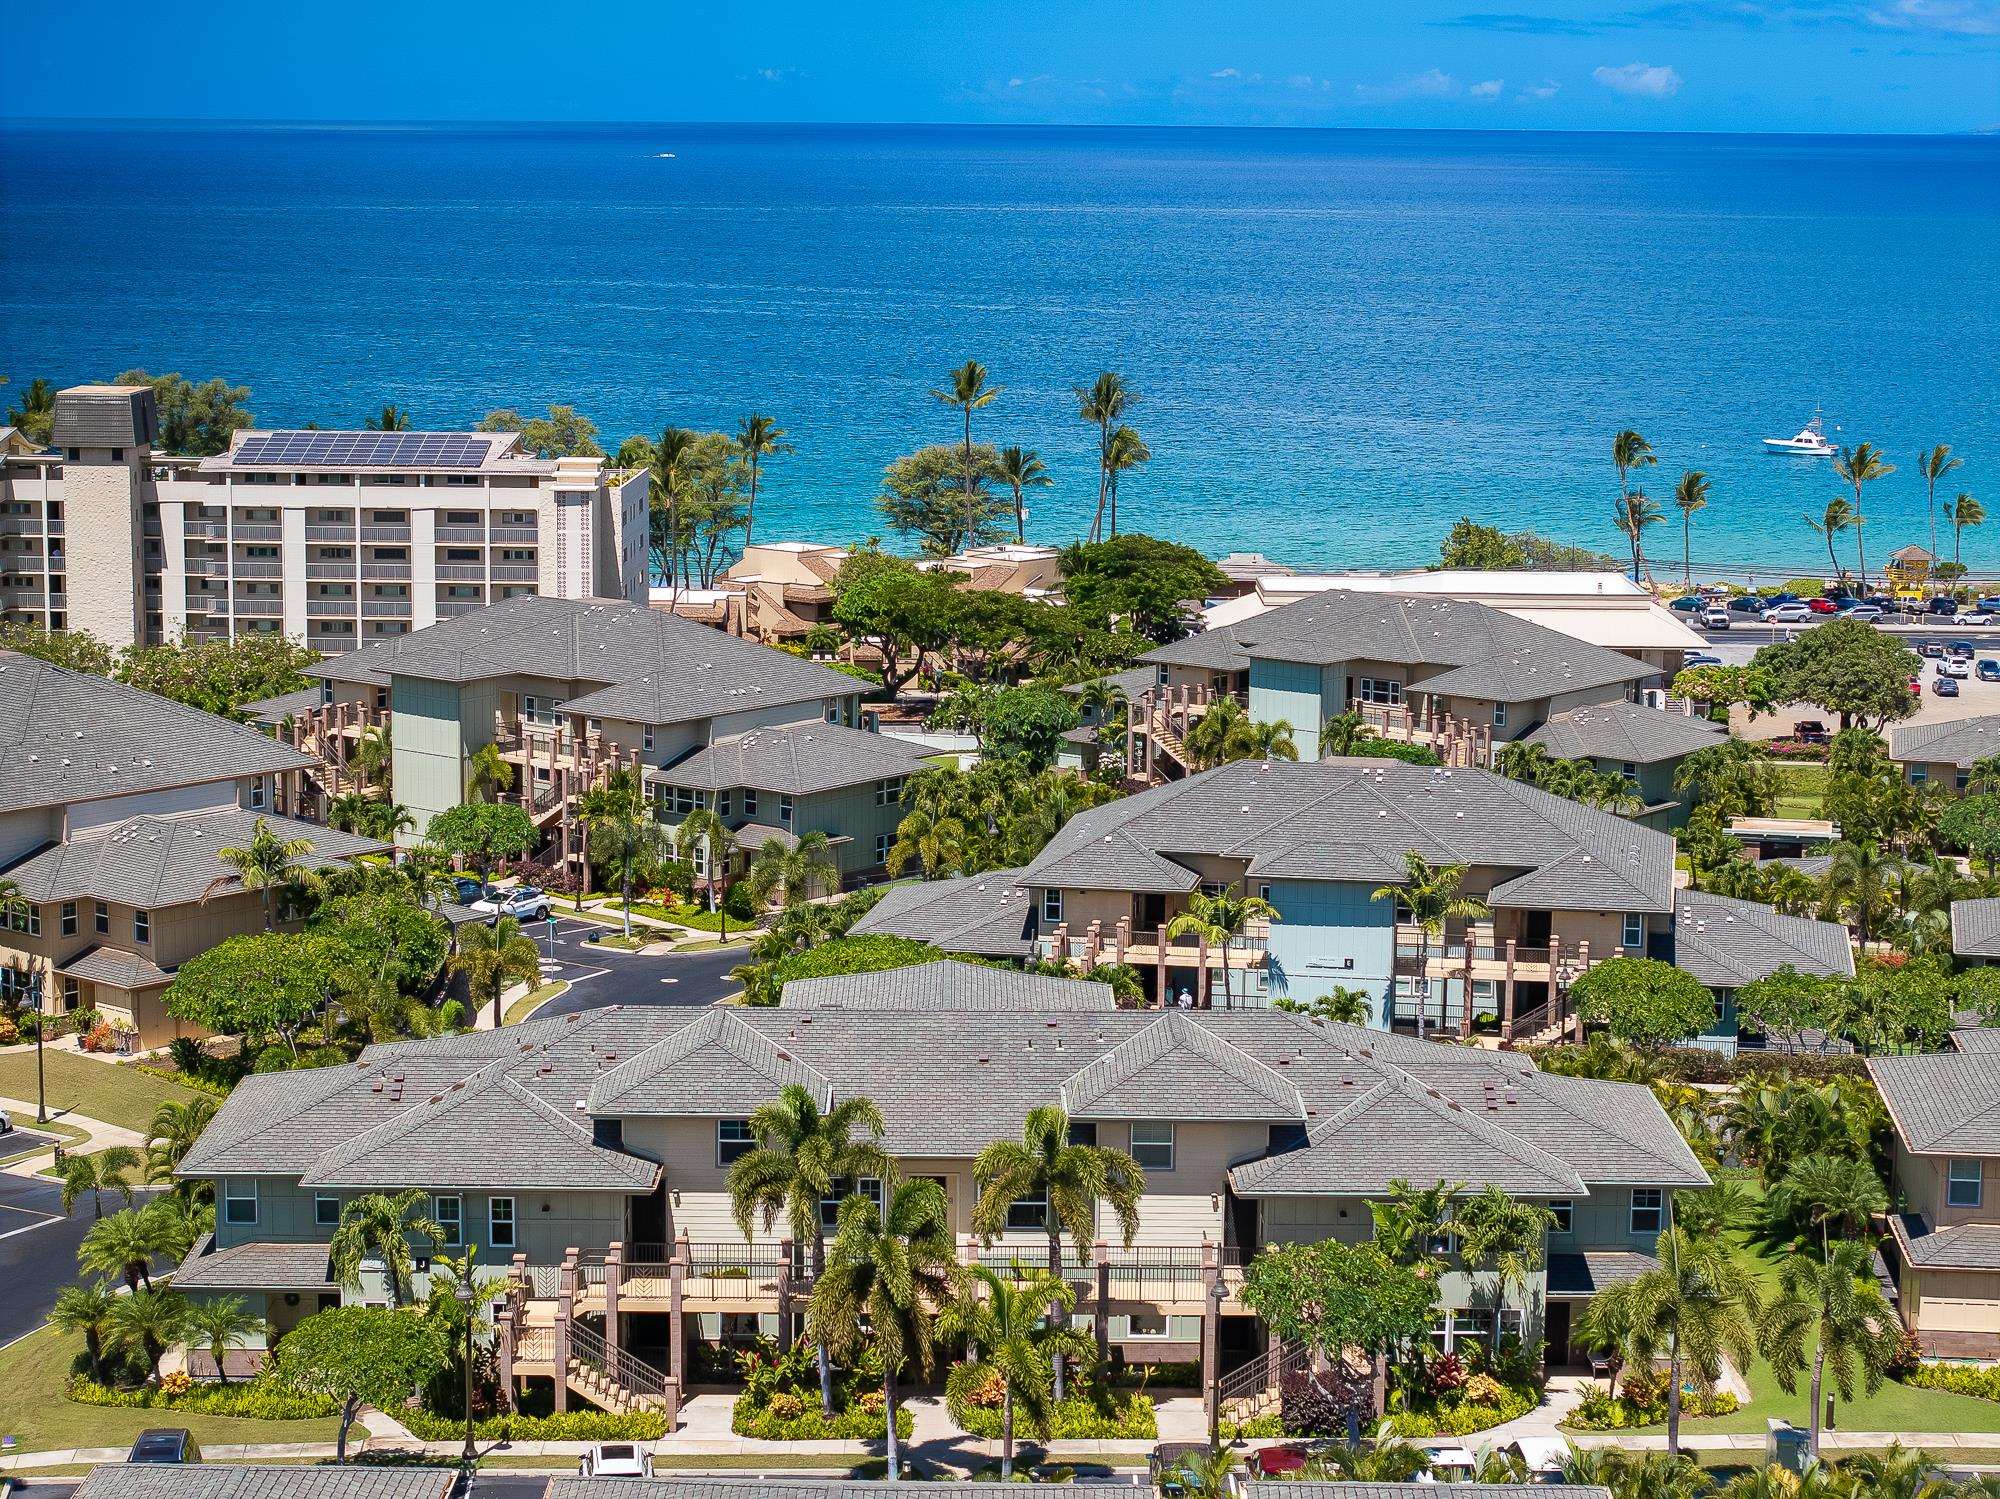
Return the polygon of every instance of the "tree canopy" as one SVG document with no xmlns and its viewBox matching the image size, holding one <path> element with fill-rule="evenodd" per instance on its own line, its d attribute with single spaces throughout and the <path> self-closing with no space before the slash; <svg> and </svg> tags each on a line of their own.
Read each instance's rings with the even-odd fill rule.
<svg viewBox="0 0 2000 1499">
<path fill-rule="evenodd" d="M 1425 1338 L 1437 1292 L 1435 1281 L 1417 1267 L 1397 1264 L 1373 1243 L 1351 1244 L 1328 1238 L 1319 1242 L 1267 1248 L 1246 1266 L 1242 1300 L 1281 1340 L 1309 1347 L 1330 1360 L 1338 1360 L 1345 1349 L 1358 1347 L 1375 1353 Z"/>
<path fill-rule="evenodd" d="M 266 932 L 235 936 L 181 964 L 163 999 L 168 1013 L 219 1032 L 255 1036 L 277 1035 L 296 1056 L 298 1030 L 312 1018 L 326 998 L 312 954 L 290 934 Z"/>
<path fill-rule="evenodd" d="M 921 665 L 923 652 L 939 650 L 949 641 L 957 621 L 957 588 L 950 576 L 917 568 L 913 563 L 872 548 L 860 548 L 848 556 L 835 578 L 832 618 L 851 636 L 873 641 L 884 656 L 884 683 L 891 701 Z"/>
<path fill-rule="evenodd" d="M 1759 648 L 1750 665 L 1770 673 L 1774 700 L 1811 703 L 1840 716 L 1843 729 L 1858 723 L 1873 727 L 1910 715 L 1917 705 L 1908 683 L 1921 670 L 1921 659 L 1891 636 L 1852 619 L 1835 619 L 1801 632 L 1796 639 Z"/>
<path fill-rule="evenodd" d="M 276 1348 L 270 1379 L 283 1389 L 330 1396 L 344 1402 L 337 1444 L 338 1455 L 344 1458 L 346 1439 L 356 1412 L 364 1404 L 392 1411 L 449 1364 L 451 1356 L 437 1323 L 418 1310 L 350 1305 L 319 1312 L 300 1321 Z"/>
<path fill-rule="evenodd" d="M 969 464 L 962 444 L 926 446 L 891 462 L 884 471 L 876 504 L 893 530 L 916 541 L 924 556 L 947 557 L 967 548 L 1006 540 L 1014 530 L 1012 489 L 1003 486 L 999 453 L 990 444 L 972 444 Z"/>
<path fill-rule="evenodd" d="M 792 980 L 862 973 L 914 966 L 944 959 L 949 955 L 926 943 L 885 935 L 843 936 L 765 964 L 746 965 L 736 973 L 744 982 L 746 1003 L 769 1006 L 778 1003 L 784 985 Z"/>
<path fill-rule="evenodd" d="M 1040 685 L 998 689 L 984 702 L 982 736 L 985 752 L 995 758 L 1017 760 L 1033 771 L 1046 770 L 1054 761 L 1064 733 L 1078 724 L 1078 708 L 1068 696 Z"/>
<path fill-rule="evenodd" d="M 244 405 L 251 393 L 248 387 L 228 385 L 224 380 L 212 378 L 198 385 L 178 373 L 154 376 L 140 368 L 120 373 L 113 383 L 123 386 L 150 386 L 154 392 L 159 428 L 158 449 L 167 454 L 212 456 L 226 451 L 235 432 L 253 425 L 253 418 Z"/>
<path fill-rule="evenodd" d="M 2000 794 L 1988 793 L 1962 797 L 1947 807 L 1937 826 L 1938 833 L 1947 841 L 1965 850 L 1979 861 L 1991 874 L 2000 858 Z"/>
<path fill-rule="evenodd" d="M 178 640 L 117 650 L 86 630 L 48 631 L 37 625 L 15 622 L 0 625 L 0 646 L 70 669 L 107 677 L 184 704 L 227 717 L 240 718 L 245 703 L 310 687 L 303 669 L 320 659 L 319 653 L 281 634 L 250 633 L 229 641 L 190 642 Z"/>
<path fill-rule="evenodd" d="M 512 803 L 470 802 L 438 813 L 430 820 L 424 839 L 450 855 L 466 858 L 478 871 L 483 880 L 488 877 L 494 864 L 504 859 L 520 857 L 532 850 L 537 840 L 533 823 L 525 809 Z"/>
<path fill-rule="evenodd" d="M 1692 976 L 1668 963 L 1646 958 L 1616 957 L 1588 969 L 1570 989 L 1578 1011 L 1587 1022 L 1606 1024 L 1614 1037 L 1635 1046 L 1660 1046 L 1682 1041 L 1705 1030 L 1714 1020 L 1714 1001 L 1708 989 Z"/>
<path fill-rule="evenodd" d="M 555 457 L 568 456 L 603 456 L 603 448 L 596 442 L 597 426 L 573 406 L 551 403 L 544 417 L 525 418 L 516 408 L 502 408 L 490 412 L 478 422 L 476 430 L 483 432 L 519 432 L 526 451 Z"/>
<path fill-rule="evenodd" d="M 1217 593 L 1227 586 L 1227 579 L 1209 559 L 1192 548 L 1139 533 L 1126 533 L 1098 543 L 1076 543 L 1064 549 L 1060 561 L 1068 606 L 1100 629 L 1122 620 L 1151 642 L 1164 643 L 1179 639 L 1189 631 L 1183 607 Z"/>
</svg>

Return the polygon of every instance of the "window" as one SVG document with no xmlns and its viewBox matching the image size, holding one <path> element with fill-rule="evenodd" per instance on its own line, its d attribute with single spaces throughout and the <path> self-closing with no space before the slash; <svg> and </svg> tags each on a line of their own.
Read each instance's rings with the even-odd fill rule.
<svg viewBox="0 0 2000 1499">
<path fill-rule="evenodd" d="M 731 1164 L 752 1149 L 755 1142 L 747 1119 L 725 1119 L 717 1122 L 717 1162 L 719 1166 Z"/>
<path fill-rule="evenodd" d="M 780 793 L 778 797 L 778 819 L 781 826 L 788 828 L 792 825 L 794 811 L 794 799 L 790 794 Z"/>
<path fill-rule="evenodd" d="M 65 1014 L 76 1008 L 80 1000 L 80 980 L 74 976 L 62 975 L 61 993 L 62 1009 Z"/>
<path fill-rule="evenodd" d="M 1621 774 L 1628 779 L 1635 779 L 1637 775 L 1637 767 L 1635 762 L 1627 761 L 1621 764 Z"/>
<path fill-rule="evenodd" d="M 892 835 L 887 833 L 877 833 L 874 839 L 874 859 L 877 864 L 886 864 L 892 843 Z"/>
<path fill-rule="evenodd" d="M 150 913 L 136 908 L 133 912 L 133 939 L 139 943 L 150 943 Z"/>
<path fill-rule="evenodd" d="M 1006 1223 L 1007 1230 L 1046 1230 L 1048 1219 L 1048 1205 L 1044 1197 L 1018 1199 L 1009 1205 Z"/>
<path fill-rule="evenodd" d="M 1097 1122 L 1072 1120 L 1069 1125 L 1067 1138 L 1070 1144 L 1095 1146 L 1098 1142 Z"/>
<path fill-rule="evenodd" d="M 1174 1168 L 1175 1127 L 1173 1123 L 1149 1122 L 1135 1122 L 1131 1127 L 1131 1152 L 1135 1161 L 1145 1170 L 1171 1172 Z"/>
<path fill-rule="evenodd" d="M 717 813 L 721 818 L 726 819 L 732 815 L 732 793 L 726 790 L 717 792 Z"/>
<path fill-rule="evenodd" d="M 1059 923 L 1063 920 L 1063 894 L 1060 889 L 1050 888 L 1043 891 L 1042 906 L 1042 916 L 1045 921 Z"/>
<path fill-rule="evenodd" d="M 830 1193 L 820 1202 L 820 1218 L 823 1228 L 830 1231 L 836 1227 L 839 1210 L 843 1202 L 851 1195 L 858 1194 L 873 1203 L 879 1210 L 883 1201 L 882 1182 L 876 1178 L 862 1178 L 857 1182 L 851 1182 L 843 1177 L 832 1180 Z"/>
<path fill-rule="evenodd" d="M 1362 677 L 1356 681 L 1356 696 L 1364 703 L 1390 705 L 1400 705 L 1403 700 L 1403 685 L 1400 681 Z"/>
<path fill-rule="evenodd" d="M 1164 1313 L 1133 1313 L 1128 1316 L 1127 1337 L 1131 1339 L 1164 1338 L 1168 1337 L 1169 1325 L 1167 1317 Z"/>
<path fill-rule="evenodd" d="M 1961 771 L 1954 774 L 1954 788 L 1961 792 L 1965 791 L 1969 784 L 1969 772 Z"/>
<path fill-rule="evenodd" d="M 264 783 L 260 777 L 251 783 L 249 803 L 252 809 L 262 809 L 265 805 L 266 792 Z"/>
<path fill-rule="evenodd" d="M 592 1143 L 600 1149 L 623 1150 L 622 1119 L 614 1117 L 592 1116 Z"/>
<path fill-rule="evenodd" d="M 877 781 L 875 789 L 875 806 L 886 806 L 898 804 L 903 796 L 905 783 L 903 777 L 895 777 Z"/>
<path fill-rule="evenodd" d="M 684 816 L 689 813 L 707 807 L 707 797 L 705 792 L 696 791 L 690 787 L 672 787 L 670 793 L 671 805 L 674 811 Z"/>
<path fill-rule="evenodd" d="M 1663 1227 L 1664 1207 L 1663 1190 L 1656 1188 L 1634 1188 L 1632 1194 L 1630 1220 L 1630 1228 L 1633 1233 L 1656 1233 Z"/>
<path fill-rule="evenodd" d="M 494 1197 L 489 1199 L 489 1247 L 495 1249 L 511 1249 L 516 1245 L 515 1218 L 515 1199 L 511 1197 Z"/>
<path fill-rule="evenodd" d="M 1925 767 L 1913 765 L 1909 770 L 1909 780 L 1912 785 L 1923 785 L 1928 779 Z"/>
<path fill-rule="evenodd" d="M 1953 1207 L 1976 1208 L 1982 1206 L 1983 1192 L 1983 1162 L 1978 1159 L 1951 1159 L 1948 1168 L 1948 1204 Z"/>
<path fill-rule="evenodd" d="M 650 725 L 643 728 L 642 737 L 643 750 L 648 753 L 654 752 L 655 740 L 654 730 Z"/>
<path fill-rule="evenodd" d="M 1623 918 L 1622 945 L 1628 949 L 1638 949 L 1644 945 L 1645 937 L 1643 916 L 1637 913 L 1626 913 Z"/>
<path fill-rule="evenodd" d="M 1574 1208 L 1572 1200 L 1553 1200 L 1547 1204 L 1553 1219 L 1551 1232 L 1566 1234 L 1573 1232 L 1573 1220 Z"/>
<path fill-rule="evenodd" d="M 743 799 L 743 812 L 746 817 L 756 816 L 758 809 L 758 791 L 751 788 L 744 788 L 742 793 Z"/>
<path fill-rule="evenodd" d="M 315 1195 L 315 1225 L 323 1227 L 337 1227 L 340 1221 L 342 1204 L 338 1194 L 320 1193 Z"/>
<path fill-rule="evenodd" d="M 1508 721 L 1508 706 L 1503 703 L 1494 703 L 1492 719 L 1494 728 L 1505 728 Z"/>
<path fill-rule="evenodd" d="M 440 1195 L 433 1198 L 433 1218 L 443 1234 L 438 1247 L 457 1248 L 463 1243 L 463 1203 L 461 1198 L 455 1195 L 447 1196 Z"/>
<path fill-rule="evenodd" d="M 226 1180 L 223 1187 L 223 1222 L 234 1225 L 255 1225 L 258 1221 L 258 1189 L 255 1180 Z"/>
<path fill-rule="evenodd" d="M 110 931 L 110 914 L 108 905 L 102 901 L 95 901 L 94 906 L 94 924 L 96 932 L 107 936 Z"/>
</svg>

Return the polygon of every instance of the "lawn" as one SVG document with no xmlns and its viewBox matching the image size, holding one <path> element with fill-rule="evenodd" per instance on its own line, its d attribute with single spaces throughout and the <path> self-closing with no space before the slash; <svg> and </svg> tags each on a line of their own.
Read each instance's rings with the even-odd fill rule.
<svg viewBox="0 0 2000 1499">
<path fill-rule="evenodd" d="M 202 1445 L 274 1442 L 318 1442 L 334 1440 L 338 1423 L 333 1417 L 294 1421 L 256 1420 L 149 1409 L 88 1406 L 71 1403 L 63 1393 L 68 1370 L 82 1347 L 81 1337 L 46 1328 L 0 1350 L 0 1435 L 16 1438 L 19 1451 L 126 1446 L 140 1431 L 161 1426 L 187 1427 Z"/>
<path fill-rule="evenodd" d="M 1817 819 L 1824 816 L 1824 804 L 1828 775 L 1827 767 L 1820 762 L 1772 762 L 1781 787 L 1775 811 L 1777 817 Z"/>
<path fill-rule="evenodd" d="M 537 985 L 512 1003 L 505 1012 L 503 1024 L 512 1025 L 527 1019 L 537 1008 L 567 991 L 570 982 L 566 980 L 559 980 Z"/>
<path fill-rule="evenodd" d="M 44 1050 L 48 1095 L 51 1114 L 75 1112 L 144 1134 L 161 1103 L 190 1101 L 211 1096 L 139 1071 L 136 1067 L 103 1063 L 67 1051 Z M 0 1052 L 0 1095 L 33 1102 L 36 1097 L 36 1058 L 33 1049 Z"/>
</svg>

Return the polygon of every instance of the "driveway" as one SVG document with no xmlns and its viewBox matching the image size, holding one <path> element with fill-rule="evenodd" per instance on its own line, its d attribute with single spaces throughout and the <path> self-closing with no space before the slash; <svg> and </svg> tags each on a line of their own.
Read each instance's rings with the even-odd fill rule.
<svg viewBox="0 0 2000 1499">
<path fill-rule="evenodd" d="M 613 1005 L 702 1006 L 737 993 L 741 987 L 728 973 L 747 959 L 747 949 L 739 946 L 712 951 L 648 956 L 624 952 L 587 941 L 588 936 L 610 934 L 614 929 L 574 919 L 559 918 L 553 940 L 547 936 L 545 924 L 534 923 L 531 931 L 543 953 L 544 980 L 568 980 L 571 988 L 536 1012 L 540 1016 L 576 1013 Z"/>
<path fill-rule="evenodd" d="M 40 1328 L 59 1291 L 80 1279 L 75 1251 L 94 1220 L 88 1198 L 80 1199 L 74 1217 L 63 1216 L 58 1185 L 52 1179 L 0 1171 L 0 1285 L 6 1288 L 0 1299 L 0 1346 Z M 104 1207 L 107 1214 L 125 1206 L 118 1194 L 109 1193 Z M 141 1201 L 152 1194 L 141 1191 Z"/>
</svg>

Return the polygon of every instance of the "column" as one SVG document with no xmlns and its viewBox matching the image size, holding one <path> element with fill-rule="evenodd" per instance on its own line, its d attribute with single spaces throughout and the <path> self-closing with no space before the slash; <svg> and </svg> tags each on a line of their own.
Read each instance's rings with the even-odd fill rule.
<svg viewBox="0 0 2000 1499">
<path fill-rule="evenodd" d="M 1217 1294 L 1219 1286 L 1219 1265 L 1216 1245 L 1205 1238 L 1202 1244 L 1202 1275 L 1203 1303 L 1201 1349 L 1201 1377 L 1208 1434 L 1211 1446 L 1216 1445 L 1219 1425 L 1219 1302 Z"/>
<path fill-rule="evenodd" d="M 605 1259 L 605 1343 L 614 1360 L 620 1348 L 620 1329 L 621 1317 L 619 1306 L 622 1277 L 623 1243 L 614 1240 L 607 1248 Z"/>
<path fill-rule="evenodd" d="M 281 627 L 286 635 L 296 640 L 306 640 L 308 628 L 308 612 L 306 602 L 309 591 L 306 575 L 306 522 L 308 511 L 302 506 L 291 505 L 281 508 L 279 514 L 281 533 L 279 547 L 282 620 Z"/>
<path fill-rule="evenodd" d="M 411 631 L 420 630 L 438 622 L 437 599 L 436 512 L 432 505 L 411 505 L 410 573 Z M 357 543 L 357 556 L 366 555 Z"/>
<path fill-rule="evenodd" d="M 1209 1008 L 1210 980 L 1208 965 L 1208 945 L 1205 937 L 1198 937 L 1196 950 L 1197 976 L 1196 992 L 1194 996 L 1195 1008 Z"/>
<path fill-rule="evenodd" d="M 686 1278 L 690 1254 L 688 1241 L 684 1234 L 675 1241 L 673 1255 L 670 1261 L 670 1335 L 669 1372 L 683 1391 L 687 1386 L 685 1320 L 684 1307 Z"/>
<path fill-rule="evenodd" d="M 1108 1368 L 1109 1353 L 1108 1338 L 1110 1287 L 1109 1247 L 1107 1241 L 1101 1239 L 1094 1242 L 1094 1253 L 1096 1301 L 1094 1312 L 1094 1328 L 1098 1358 L 1100 1368 Z"/>
<path fill-rule="evenodd" d="M 1587 972 L 1590 966 L 1589 943 L 1586 938 L 1578 944 L 1577 966 L 1579 975 Z M 1584 1024 L 1579 1011 L 1574 1015 L 1574 1038 L 1578 1044 L 1582 1044 L 1584 1037 Z"/>
<path fill-rule="evenodd" d="M 1162 924 L 1157 927 L 1155 932 L 1156 950 L 1156 1004 L 1163 1008 L 1170 1005 L 1171 999 L 1168 989 L 1169 979 L 1167 961 L 1167 928 Z"/>
<path fill-rule="evenodd" d="M 778 1322 L 778 1345 L 781 1352 L 789 1352 L 793 1344 L 792 1267 L 795 1244 L 790 1238 L 780 1239 L 777 1284 Z"/>
<path fill-rule="evenodd" d="M 1506 966 L 1501 1006 L 1501 1025 L 1500 1032 L 1503 1040 L 1511 1040 L 1513 1036 L 1513 1021 L 1515 1010 L 1515 995 L 1516 939 L 1510 937 L 1505 944 L 1505 962 Z"/>
<path fill-rule="evenodd" d="M 554 1408 L 557 1413 L 565 1413 L 568 1408 L 568 1366 L 570 1359 L 571 1330 L 578 1273 L 578 1248 L 567 1247 L 559 1274 L 556 1320 L 554 1330 Z"/>
<path fill-rule="evenodd" d="M 1461 975 L 1461 1038 L 1470 1038 L 1473 1027 L 1472 969 L 1474 940 L 1472 931 L 1469 926 L 1464 932 L 1464 956 Z"/>
</svg>

